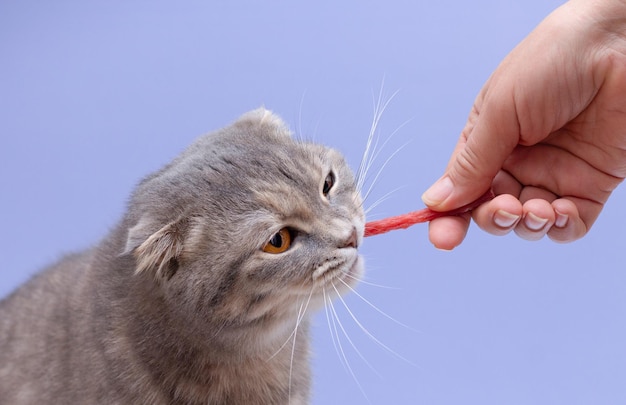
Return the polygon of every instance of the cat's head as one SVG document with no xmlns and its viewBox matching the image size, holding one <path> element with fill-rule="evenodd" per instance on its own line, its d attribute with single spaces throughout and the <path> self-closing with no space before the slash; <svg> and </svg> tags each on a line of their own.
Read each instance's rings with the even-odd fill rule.
<svg viewBox="0 0 626 405">
<path fill-rule="evenodd" d="M 344 292 L 359 279 L 363 270 L 362 260 L 357 252 L 364 230 L 362 203 L 352 172 L 341 155 L 333 149 L 293 139 L 282 121 L 266 109 L 258 109 L 244 115 L 230 126 L 200 138 L 165 168 L 147 178 L 139 185 L 132 198 L 127 219 L 128 231 L 125 252 L 135 257 L 136 273 L 156 279 L 155 288 L 162 289 L 167 299 L 177 303 L 183 312 L 195 312 L 226 319 L 242 325 L 291 312 L 318 306 L 328 298 Z"/>
</svg>

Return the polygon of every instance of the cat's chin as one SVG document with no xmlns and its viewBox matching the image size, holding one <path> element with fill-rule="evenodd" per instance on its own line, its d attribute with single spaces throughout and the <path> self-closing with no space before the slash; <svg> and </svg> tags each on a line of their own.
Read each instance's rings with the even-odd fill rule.
<svg viewBox="0 0 626 405">
<path fill-rule="evenodd" d="M 349 261 L 338 270 L 332 273 L 331 277 L 326 278 L 323 285 L 316 288 L 316 293 L 319 295 L 324 295 L 328 298 L 332 299 L 337 298 L 338 295 L 343 295 L 351 291 L 360 280 L 364 272 L 364 259 L 359 255 L 355 255 L 354 259 Z"/>
<path fill-rule="evenodd" d="M 339 279 L 342 280 L 340 284 L 348 290 L 350 289 L 347 287 L 352 287 L 356 285 L 361 279 L 363 275 L 364 271 L 364 261 L 361 255 L 357 255 L 353 263 L 346 272 L 339 275 Z M 341 294 L 345 292 L 340 289 Z"/>
</svg>

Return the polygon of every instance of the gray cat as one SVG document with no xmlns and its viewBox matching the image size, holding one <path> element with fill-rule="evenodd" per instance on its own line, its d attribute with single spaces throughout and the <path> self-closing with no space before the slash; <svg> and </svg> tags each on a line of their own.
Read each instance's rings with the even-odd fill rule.
<svg viewBox="0 0 626 405">
<path fill-rule="evenodd" d="M 68 257 L 44 271 L 0 303 L 0 404 L 306 404 L 309 398 L 308 329 L 310 311 L 320 308 L 329 297 L 344 292 L 359 279 L 364 267 L 356 249 L 363 238 L 364 222 L 362 203 L 351 171 L 339 153 L 323 146 L 293 140 L 280 118 L 261 108 L 244 115 L 231 126 L 200 138 L 162 170 L 145 178 L 134 191 L 126 213 L 117 227 L 96 247 Z"/>
</svg>

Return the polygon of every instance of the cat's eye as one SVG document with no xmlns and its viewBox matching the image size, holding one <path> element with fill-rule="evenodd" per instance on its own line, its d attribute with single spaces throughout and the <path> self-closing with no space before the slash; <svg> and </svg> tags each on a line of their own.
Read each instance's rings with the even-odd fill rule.
<svg viewBox="0 0 626 405">
<path fill-rule="evenodd" d="M 335 183 L 335 176 L 333 172 L 331 172 L 333 171 L 329 172 L 325 179 L 324 184 L 322 190 L 324 196 L 328 196 L 329 193 Z"/>
<path fill-rule="evenodd" d="M 291 245 L 292 239 L 292 234 L 288 228 L 282 228 L 280 231 L 273 235 L 263 248 L 263 252 L 274 254 L 279 254 L 284 252 L 288 250 Z"/>
</svg>

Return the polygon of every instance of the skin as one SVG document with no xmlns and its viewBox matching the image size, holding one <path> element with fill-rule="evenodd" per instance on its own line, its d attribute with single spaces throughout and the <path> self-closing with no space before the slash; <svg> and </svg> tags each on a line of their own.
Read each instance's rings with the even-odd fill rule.
<svg viewBox="0 0 626 405">
<path fill-rule="evenodd" d="M 437 248 L 449 250 L 459 245 L 465 237 L 471 218 L 485 231 L 495 235 L 504 235 L 512 230 L 520 237 L 527 240 L 539 240 L 545 235 L 557 242 L 571 242 L 584 236 L 599 215 L 611 193 L 626 176 L 626 0 L 572 0 L 553 12 L 503 60 L 479 93 L 444 174 L 422 197 L 426 205 L 437 211 L 450 210 L 471 202 L 492 187 L 497 197 L 465 216 L 440 218 L 430 223 L 429 238 Z"/>
</svg>

